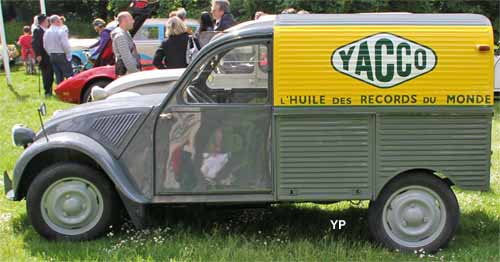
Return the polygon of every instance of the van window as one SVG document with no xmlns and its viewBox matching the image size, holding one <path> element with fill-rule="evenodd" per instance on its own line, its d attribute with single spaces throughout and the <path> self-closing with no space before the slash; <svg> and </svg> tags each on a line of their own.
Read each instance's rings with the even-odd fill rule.
<svg viewBox="0 0 500 262">
<path fill-rule="evenodd" d="M 226 50 L 214 56 L 198 68 L 195 76 L 184 90 L 183 94 L 186 102 L 192 104 L 263 104 L 268 102 L 269 69 L 268 62 L 268 49 L 266 44 L 254 44 L 245 46 L 236 47 L 232 49 Z"/>
</svg>

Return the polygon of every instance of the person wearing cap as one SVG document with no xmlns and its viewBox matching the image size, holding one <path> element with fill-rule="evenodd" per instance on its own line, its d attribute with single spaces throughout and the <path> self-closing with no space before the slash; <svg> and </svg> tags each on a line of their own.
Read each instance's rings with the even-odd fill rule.
<svg viewBox="0 0 500 262">
<path fill-rule="evenodd" d="M 32 42 L 32 46 L 35 54 L 36 62 L 38 63 L 42 76 L 44 89 L 45 91 L 45 96 L 48 97 L 52 96 L 52 87 L 54 79 L 54 75 L 52 67 L 50 62 L 50 58 L 48 54 L 44 48 L 44 44 L 43 40 L 45 32 L 48 28 L 49 24 L 47 16 L 43 14 L 37 15 L 37 24 L 33 31 Z"/>
<path fill-rule="evenodd" d="M 52 65 L 55 75 L 57 84 L 61 83 L 65 79 L 70 78 L 73 74 L 71 63 L 72 54 L 71 56 L 71 47 L 69 42 L 68 35 L 67 27 L 64 26 L 60 16 L 56 15 L 52 15 L 49 19 L 51 25 L 49 29 L 44 33 L 43 40 L 44 48 L 50 56 L 50 62 Z"/>
<path fill-rule="evenodd" d="M 111 39 L 111 30 L 108 28 L 106 28 L 106 24 L 104 20 L 99 18 L 98 18 L 93 21 L 92 25 L 93 25 L 95 30 L 99 35 L 99 40 L 94 44 L 89 47 L 89 49 L 96 48 L 93 52 L 91 56 L 91 59 L 97 62 Z M 96 63 L 96 66 L 100 66 L 105 65 L 105 64 L 100 63 L 97 65 Z"/>
</svg>

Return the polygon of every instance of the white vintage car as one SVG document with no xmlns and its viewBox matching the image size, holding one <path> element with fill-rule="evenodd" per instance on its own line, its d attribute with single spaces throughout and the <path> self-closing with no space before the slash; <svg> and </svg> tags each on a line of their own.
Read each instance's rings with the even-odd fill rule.
<svg viewBox="0 0 500 262">
<path fill-rule="evenodd" d="M 266 60 L 258 59 L 261 57 L 267 57 L 267 52 L 262 48 L 249 46 L 236 48 L 226 54 L 226 58 L 217 58 L 217 69 L 210 73 L 206 83 L 208 88 L 222 90 L 230 90 L 234 88 L 247 89 L 249 88 L 260 89 L 268 80 L 266 76 L 269 68 Z M 161 93 L 167 93 L 174 85 L 186 69 L 164 69 L 160 70 L 143 71 L 123 76 L 110 83 L 106 87 L 94 86 L 91 92 L 92 101 L 122 97 L 128 97 Z M 210 66 L 210 62 L 197 73 L 204 75 Z"/>
<path fill-rule="evenodd" d="M 112 82 L 104 88 L 95 85 L 91 91 L 92 101 L 122 97 L 138 96 L 148 94 L 167 93 L 173 86 L 186 69 L 164 69 L 162 70 L 155 70 L 139 72 L 123 76 Z"/>
<path fill-rule="evenodd" d="M 495 97 L 500 97 L 500 55 L 496 55 L 498 56 L 495 56 L 495 67 L 494 65 L 495 71 L 495 82 L 494 87 Z"/>
</svg>

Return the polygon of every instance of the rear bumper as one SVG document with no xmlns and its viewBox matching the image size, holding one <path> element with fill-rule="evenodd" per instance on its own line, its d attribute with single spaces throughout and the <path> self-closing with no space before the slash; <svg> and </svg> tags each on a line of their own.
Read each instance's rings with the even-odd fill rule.
<svg viewBox="0 0 500 262">
<path fill-rule="evenodd" d="M 4 181 L 4 191 L 6 195 L 7 199 L 14 201 L 14 191 L 12 188 L 12 182 L 8 175 L 7 171 L 4 171 L 3 177 Z"/>
</svg>

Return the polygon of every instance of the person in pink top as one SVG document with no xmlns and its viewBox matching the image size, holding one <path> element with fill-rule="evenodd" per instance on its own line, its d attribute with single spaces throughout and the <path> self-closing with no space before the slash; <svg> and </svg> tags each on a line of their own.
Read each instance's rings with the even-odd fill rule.
<svg viewBox="0 0 500 262">
<path fill-rule="evenodd" d="M 34 52 L 32 46 L 32 39 L 31 30 L 30 26 L 24 26 L 23 29 L 23 35 L 20 36 L 17 43 L 21 48 L 21 53 L 22 59 L 26 66 L 31 60 L 33 63 L 34 55 L 35 57 Z"/>
</svg>

